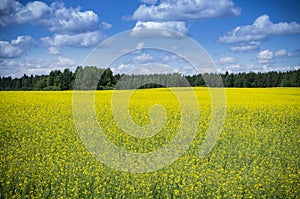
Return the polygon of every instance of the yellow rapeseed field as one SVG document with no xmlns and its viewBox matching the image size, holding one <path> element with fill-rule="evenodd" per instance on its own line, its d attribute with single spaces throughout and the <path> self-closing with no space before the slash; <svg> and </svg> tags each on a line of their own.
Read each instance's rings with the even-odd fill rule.
<svg viewBox="0 0 300 199">
<path fill-rule="evenodd" d="M 227 108 L 225 125 L 216 145 L 208 156 L 198 158 L 200 148 L 210 121 L 210 96 L 207 88 L 194 88 L 198 98 L 200 114 L 200 120 L 197 132 L 191 145 L 185 153 L 175 162 L 157 171 L 142 173 L 132 173 L 119 171 L 105 165 L 86 149 L 76 130 L 72 109 L 72 91 L 48 92 L 39 91 L 27 92 L 0 92 L 0 148 L 0 198 L 259 198 L 298 198 L 300 193 L 300 88 L 230 89 L 226 89 Z M 106 137 L 114 144 L 126 151 L 145 153 L 157 150 L 167 145 L 172 141 L 180 124 L 180 104 L 174 94 L 167 89 L 148 89 L 135 91 L 129 103 L 129 112 L 132 119 L 137 125 L 146 126 L 150 121 L 149 108 L 158 103 L 165 108 L 166 114 L 165 124 L 156 135 L 145 138 L 138 138 L 123 132 L 115 121 L 112 113 L 111 100 L 113 92 L 129 92 L 127 91 L 96 91 L 95 108 L 98 122 L 105 131 Z M 181 92 L 189 92 L 182 88 Z"/>
</svg>

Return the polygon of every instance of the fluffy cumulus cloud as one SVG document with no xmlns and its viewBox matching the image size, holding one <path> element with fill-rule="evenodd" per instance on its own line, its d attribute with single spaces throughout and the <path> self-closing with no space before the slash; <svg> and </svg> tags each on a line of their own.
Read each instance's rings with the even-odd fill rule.
<svg viewBox="0 0 300 199">
<path fill-rule="evenodd" d="M 40 1 L 28 2 L 25 6 L 20 3 L 14 0 L 4 0 L 1 2 L 0 9 L 0 26 L 4 26 L 8 25 L 12 23 L 16 23 L 23 24 L 29 22 L 37 21 L 44 18 L 45 17 L 50 14 L 50 7 L 46 4 Z"/>
<path fill-rule="evenodd" d="M 30 22 L 41 19 L 45 17 L 50 14 L 50 9 L 47 4 L 44 3 L 40 1 L 33 1 L 35 2 L 30 2 L 23 6 L 16 12 L 15 17 L 16 22 L 23 24 L 29 22 Z"/>
<path fill-rule="evenodd" d="M 133 14 L 132 19 L 136 20 L 147 21 L 180 21 L 202 19 L 206 18 L 223 17 L 236 16 L 240 14 L 240 9 L 235 7 L 234 2 L 227 0 L 185 0 L 181 1 L 175 0 L 161 0 L 159 5 L 152 5 L 148 6 L 146 5 L 141 5 Z"/>
<path fill-rule="evenodd" d="M 75 61 L 72 60 L 72 59 L 60 56 L 57 59 L 57 61 L 50 63 L 54 66 L 53 67 L 63 68 L 61 69 L 67 68 L 71 68 L 75 66 L 76 65 Z"/>
<path fill-rule="evenodd" d="M 19 57 L 27 50 L 28 50 L 33 43 L 33 41 L 31 37 L 29 36 L 18 36 L 17 38 L 10 41 L 0 41 L 0 58 L 14 58 Z"/>
<path fill-rule="evenodd" d="M 264 64 L 268 64 L 274 62 L 273 57 L 274 59 L 274 53 L 271 51 L 267 49 L 268 50 L 264 50 L 260 52 L 259 53 L 257 56 L 258 63 Z"/>
<path fill-rule="evenodd" d="M 120 64 L 119 66 L 115 67 L 111 67 L 111 71 L 112 69 L 113 73 L 117 74 L 118 73 L 120 74 L 125 73 L 129 71 L 134 68 L 136 67 L 130 64 L 122 64 L 124 63 Z"/>
<path fill-rule="evenodd" d="M 188 32 L 188 28 L 186 26 L 185 22 L 167 21 L 169 22 L 158 22 L 148 21 L 146 22 L 138 21 L 135 26 L 132 30 L 132 34 L 135 35 L 147 37 L 157 36 L 162 37 L 183 37 L 182 33 L 184 34 Z M 147 30 L 142 30 L 145 28 L 152 28 Z M 169 29 L 174 31 L 168 31 L 163 29 Z"/>
<path fill-rule="evenodd" d="M 186 21 L 203 19 L 208 18 L 225 17 L 236 16 L 240 14 L 240 9 L 236 7 L 232 1 L 228 0 L 186 0 L 182 1 L 174 0 L 161 0 L 159 4 L 151 5 L 158 2 L 155 1 L 147 0 L 141 1 L 150 5 L 143 4 L 138 7 L 130 18 L 137 21 L 134 30 L 138 28 L 165 28 L 174 30 L 183 33 L 188 33 L 188 28 L 186 24 Z"/>
<path fill-rule="evenodd" d="M 86 32 L 75 34 L 55 34 L 54 36 L 50 37 L 44 37 L 40 39 L 46 44 L 46 45 L 54 47 L 55 46 L 60 46 L 79 47 L 88 47 L 97 45 L 100 41 L 104 39 L 104 35 L 99 31 L 96 31 L 92 32 Z"/>
<path fill-rule="evenodd" d="M 11 14 L 15 13 L 19 6 L 21 6 L 21 4 L 13 0 L 1 0 L 0 9 L 0 14 L 1 18 L 0 19 L 2 19 L 2 17 L 11 15 Z"/>
<path fill-rule="evenodd" d="M 256 58 L 257 58 L 258 63 L 265 65 L 275 62 L 276 59 L 285 58 L 289 58 L 298 57 L 300 54 L 299 55 L 300 50 L 298 49 L 292 52 L 289 52 L 285 49 L 281 49 L 274 52 L 268 49 L 262 51 L 260 51 L 257 56 Z"/>
<path fill-rule="evenodd" d="M 55 2 L 49 6 L 45 3 L 40 1 L 28 2 L 25 6 L 14 0 L 4 0 L 4 3 L 0 7 L 0 24 L 3 26 L 13 23 L 17 23 L 21 24 L 30 23 L 42 25 L 46 26 L 50 31 L 60 33 L 73 33 L 84 32 L 84 31 L 99 27 L 98 23 L 99 19 L 96 13 L 92 11 L 87 11 L 81 12 L 79 8 L 66 8 L 63 3 Z"/>
<path fill-rule="evenodd" d="M 61 46 L 84 47 L 89 47 L 97 45 L 99 42 L 105 38 L 103 31 L 111 28 L 111 24 L 104 22 L 99 23 L 99 19 L 97 14 L 92 11 L 87 11 L 81 12 L 79 8 L 65 8 L 64 4 L 55 2 L 51 6 L 52 14 L 53 16 L 49 19 L 40 20 L 42 24 L 49 28 L 49 30 L 55 33 L 52 37 L 45 37 L 41 39 L 46 44 L 50 46 Z"/>
<path fill-rule="evenodd" d="M 275 58 L 279 57 L 277 58 L 292 57 L 299 57 L 300 55 L 300 49 L 297 49 L 292 52 L 289 52 L 285 49 L 281 49 L 279 50 L 275 52 L 274 51 L 274 56 Z"/>
<path fill-rule="evenodd" d="M 285 22 L 275 23 L 271 22 L 268 15 L 262 15 L 256 19 L 252 25 L 240 26 L 236 27 L 235 29 L 220 37 L 219 40 L 221 42 L 228 43 L 233 45 L 230 49 L 234 51 L 247 51 L 251 50 L 258 49 L 262 41 L 268 39 L 270 35 L 279 35 L 296 34 L 300 34 L 300 25 L 295 22 L 289 22 L 291 23 Z"/>
<path fill-rule="evenodd" d="M 14 0 L 3 0 L 3 4 L 0 5 L 0 26 L 6 26 L 15 23 L 22 24 L 29 23 L 46 27 L 50 31 L 54 33 L 54 37 L 45 37 L 41 39 L 47 44 L 50 45 L 49 41 L 53 41 L 52 46 L 61 46 L 65 45 L 70 46 L 83 47 L 96 46 L 104 37 L 103 31 L 111 28 L 111 24 L 104 22 L 100 22 L 98 15 L 92 11 L 89 10 L 85 11 L 80 11 L 80 8 L 69 8 L 60 2 L 53 2 L 50 6 L 43 2 L 39 1 L 29 2 L 25 5 L 22 4 Z"/>
<path fill-rule="evenodd" d="M 166 22 L 151 22 L 153 21 L 146 22 L 138 21 L 135 26 L 134 29 L 143 28 L 164 28 L 174 30 L 182 33 L 186 33 L 188 32 L 188 28 L 187 28 L 185 23 L 183 22 L 170 21 Z"/>
<path fill-rule="evenodd" d="M 40 22 L 41 23 L 47 27 L 48 27 L 50 31 L 63 34 L 72 34 L 81 33 L 87 31 L 91 31 L 99 28 L 98 22 L 99 20 L 97 14 L 92 11 L 87 11 L 81 12 L 79 8 L 73 9 L 75 8 L 67 8 L 61 3 L 56 3 L 56 2 L 51 5 L 51 8 L 52 14 L 51 18 L 42 19 Z"/>
</svg>

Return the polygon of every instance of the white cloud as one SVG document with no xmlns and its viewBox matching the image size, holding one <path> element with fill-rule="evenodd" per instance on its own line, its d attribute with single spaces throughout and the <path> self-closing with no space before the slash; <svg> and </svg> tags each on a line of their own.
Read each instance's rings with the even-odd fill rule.
<svg viewBox="0 0 300 199">
<path fill-rule="evenodd" d="M 236 16 L 240 14 L 240 9 L 236 7 L 232 1 L 228 0 L 186 0 L 182 1 L 174 0 L 161 0 L 158 5 L 153 5 L 157 2 L 154 0 L 142 0 L 142 2 L 147 3 L 151 5 L 140 5 L 130 18 L 138 21 L 133 29 L 135 34 L 139 34 L 143 36 L 151 37 L 152 36 L 175 37 L 183 37 L 175 34 L 166 33 L 166 31 L 151 33 L 148 30 L 147 35 L 139 28 L 164 28 L 174 30 L 184 34 L 188 33 L 189 29 L 186 24 L 186 21 L 196 20 L 210 18 Z"/>
<path fill-rule="evenodd" d="M 297 49 L 292 52 L 287 52 L 287 50 L 285 49 L 281 49 L 277 51 L 274 53 L 275 58 L 276 57 L 299 57 L 300 55 L 300 49 Z"/>
<path fill-rule="evenodd" d="M 166 22 L 151 22 L 153 21 L 146 22 L 138 21 L 135 26 L 134 29 L 143 28 L 154 28 L 169 29 L 180 32 L 181 33 L 186 33 L 188 32 L 188 28 L 187 28 L 185 23 L 183 22 L 170 21 Z"/>
<path fill-rule="evenodd" d="M 130 74 L 155 74 L 153 73 L 160 74 L 168 74 L 172 73 L 179 72 L 187 74 L 191 74 L 195 69 L 187 66 L 180 68 L 182 69 L 171 67 L 171 66 L 167 64 L 155 63 L 146 63 L 142 64 L 138 63 L 133 63 L 125 64 L 123 63 L 121 64 L 111 68 L 114 74 L 125 74 L 123 73 Z"/>
<path fill-rule="evenodd" d="M 233 44 L 239 44 L 230 49 L 234 51 L 243 50 L 249 50 L 258 49 L 258 48 L 262 41 L 267 39 L 271 35 L 277 35 L 296 34 L 300 34 L 300 25 L 295 22 L 291 22 L 289 23 L 285 22 L 275 23 L 271 22 L 268 15 L 262 15 L 256 19 L 252 25 L 240 26 L 237 27 L 233 30 L 229 32 L 225 35 L 219 38 L 220 43 L 221 42 Z"/>
<path fill-rule="evenodd" d="M 158 64 L 146 64 L 135 68 L 134 70 L 130 71 L 131 73 L 138 74 L 160 74 L 173 73 L 175 72 L 174 69 L 167 65 L 163 64 L 162 64 L 156 63 Z M 151 82 L 151 79 L 148 79 L 148 81 L 150 80 Z"/>
<path fill-rule="evenodd" d="M 220 67 L 218 67 L 218 71 L 221 73 L 225 73 L 226 71 L 230 73 L 244 72 L 255 71 L 256 71 L 256 68 L 254 68 L 258 66 L 257 65 L 247 64 L 229 64 L 228 66 Z M 261 71 L 261 65 L 260 67 L 259 65 L 260 68 L 257 68 L 259 72 L 260 69 Z"/>
<path fill-rule="evenodd" d="M 237 60 L 233 57 L 224 57 L 220 59 L 217 61 L 217 64 L 233 64 L 237 62 Z"/>
<path fill-rule="evenodd" d="M 149 54 L 145 53 L 142 54 L 137 56 L 133 58 L 133 61 L 141 63 L 139 62 L 142 62 L 143 63 L 151 61 L 155 58 Z"/>
<path fill-rule="evenodd" d="M 230 73 L 249 72 L 249 71 L 256 72 L 256 73 L 259 72 L 278 71 L 283 71 L 281 72 L 287 71 L 291 71 L 299 69 L 300 67 L 299 65 L 293 65 L 295 66 L 287 65 L 274 65 L 270 63 L 266 64 L 262 64 L 264 65 L 256 64 L 244 64 L 246 65 L 240 64 L 236 64 L 223 67 L 220 70 L 221 73 L 225 73 L 227 71 Z"/>
<path fill-rule="evenodd" d="M 60 56 L 58 57 L 56 62 L 52 63 L 53 66 L 52 67 L 65 68 L 69 68 L 74 67 L 76 63 L 72 59 Z"/>
<path fill-rule="evenodd" d="M 258 60 L 258 63 L 262 64 L 266 65 L 264 64 L 269 64 L 274 62 L 274 60 L 273 59 L 267 60 L 269 59 L 260 59 L 262 60 Z"/>
<path fill-rule="evenodd" d="M 298 70 L 300 67 L 299 65 L 292 66 L 286 65 L 288 66 L 275 66 L 269 65 L 265 65 L 258 71 L 262 72 L 275 71 L 280 71 L 284 72 L 285 71 L 289 71 Z"/>
<path fill-rule="evenodd" d="M 29 2 L 19 10 L 17 12 L 15 15 L 15 19 L 19 24 L 23 24 L 28 22 L 32 22 L 43 18 L 49 14 L 50 14 L 50 9 L 47 4 L 44 3 L 40 1 L 35 1 L 33 2 Z"/>
<path fill-rule="evenodd" d="M 61 70 L 61 71 L 67 68 L 74 69 L 75 69 L 76 63 L 72 60 L 69 58 L 59 56 L 58 58 L 49 62 L 40 59 L 34 60 L 36 59 L 29 59 L 25 60 L 25 64 L 21 66 L 23 67 L 24 73 L 29 74 L 48 74 L 53 70 Z"/>
<path fill-rule="evenodd" d="M 240 51 L 246 51 L 257 50 L 258 48 L 258 46 L 248 45 L 240 45 L 236 46 L 230 47 L 230 50 L 235 52 Z"/>
<path fill-rule="evenodd" d="M 29 49 L 31 44 L 33 44 L 33 39 L 29 36 L 19 36 L 15 39 L 10 41 L 0 41 L 0 58 L 13 58 L 21 56 L 25 51 Z"/>
<path fill-rule="evenodd" d="M 257 56 L 257 59 L 269 59 L 267 60 L 273 59 L 273 52 L 267 49 L 268 50 L 264 50 L 260 52 Z"/>
<path fill-rule="evenodd" d="M 83 47 L 90 47 L 95 46 L 101 42 L 105 37 L 102 31 L 112 28 L 111 24 L 104 22 L 98 24 L 99 19 L 97 14 L 92 11 L 81 12 L 79 8 L 67 8 L 61 3 L 54 3 L 51 5 L 53 16 L 49 19 L 41 20 L 41 23 L 49 28 L 49 30 L 56 33 L 51 37 L 45 37 L 41 39 L 46 44 L 50 46 L 60 46 Z"/>
<path fill-rule="evenodd" d="M 262 51 L 261 50 L 257 56 L 257 59 L 258 63 L 262 64 L 267 65 L 271 63 L 275 62 L 276 59 L 283 58 L 291 58 L 296 57 L 300 55 L 300 50 L 298 49 L 297 49 L 293 52 L 287 52 L 287 50 L 285 49 L 281 49 L 274 52 L 268 49 L 265 50 Z"/>
<path fill-rule="evenodd" d="M 18 8 L 20 3 L 19 3 L 14 0 L 1 0 L 0 9 L 0 16 L 6 16 L 11 14 L 12 13 L 16 12 L 17 8 Z"/>
<path fill-rule="evenodd" d="M 273 57 L 274 59 L 274 55 L 273 52 L 267 49 L 268 50 L 264 50 L 260 52 L 259 53 L 257 56 L 258 63 L 263 64 L 268 64 L 274 62 Z"/>
<path fill-rule="evenodd" d="M 136 20 L 145 21 L 181 21 L 201 19 L 208 18 L 222 17 L 237 16 L 240 14 L 240 9 L 235 7 L 234 2 L 227 0 L 186 0 L 182 1 L 174 0 L 161 0 L 159 5 L 151 5 L 149 6 L 145 5 L 141 5 L 133 14 L 132 19 Z"/>
<path fill-rule="evenodd" d="M 8 59 L 0 60 L 1 66 L 0 75 L 2 76 L 6 76 L 19 77 L 25 74 L 29 75 L 34 74 L 32 75 L 41 74 L 48 74 L 52 70 L 62 70 L 66 68 L 70 68 L 71 70 L 75 70 L 76 64 L 74 61 L 68 58 L 59 56 L 58 58 L 50 61 L 46 61 L 42 59 L 24 58 L 26 59 Z"/>
<path fill-rule="evenodd" d="M 69 34 L 74 34 L 99 29 L 100 25 L 98 25 L 98 23 L 99 19 L 97 14 L 90 10 L 83 12 L 80 11 L 79 8 L 66 8 L 63 4 L 59 3 L 53 3 L 51 6 L 52 14 L 51 12 L 52 17 L 43 19 L 39 22 L 49 28 L 50 31 L 57 33 L 64 34 L 68 33 Z"/>
<path fill-rule="evenodd" d="M 46 63 L 46 62 L 40 59 L 3 59 L 5 60 L 0 60 L 1 66 L 0 75 L 2 76 L 6 76 L 19 77 L 23 75 L 24 74 L 30 75 L 31 74 L 43 74 L 47 73 L 48 71 L 49 70 L 45 71 L 44 65 L 45 67 Z M 30 70 L 32 70 L 35 68 L 39 68 L 41 71 L 43 67 L 44 68 L 43 72 L 45 72 L 45 73 L 30 73 Z"/>
<path fill-rule="evenodd" d="M 15 15 L 23 6 L 22 4 L 14 0 L 1 0 L 0 7 L 0 24 L 1 26 L 5 26 L 13 22 L 15 22 Z"/>
<path fill-rule="evenodd" d="M 1 26 L 5 26 L 12 23 L 16 23 L 23 24 L 29 22 L 35 22 L 40 19 L 44 18 L 50 14 L 50 7 L 46 4 L 40 1 L 28 2 L 25 6 L 20 3 L 14 0 L 4 0 L 2 5 L 0 7 L 0 24 Z"/>
<path fill-rule="evenodd" d="M 59 55 L 62 53 L 55 47 L 49 47 L 48 49 L 48 53 L 52 55 Z"/>
<path fill-rule="evenodd" d="M 240 64 L 234 64 L 236 65 L 231 65 L 226 67 L 227 70 L 233 70 L 240 69 L 241 68 Z"/>
<path fill-rule="evenodd" d="M 101 27 L 102 30 L 107 30 L 112 28 L 112 24 L 106 22 L 102 22 L 100 27 Z"/>
<path fill-rule="evenodd" d="M 113 26 L 106 22 L 99 22 L 99 18 L 97 14 L 90 10 L 84 11 L 80 11 L 80 8 L 68 8 L 61 2 L 54 2 L 49 6 L 43 2 L 39 1 L 30 2 L 24 5 L 14 0 L 4 0 L 4 3 L 0 7 L 0 25 L 4 26 L 15 23 L 23 24 L 28 23 L 36 25 L 41 25 L 47 27 L 50 31 L 55 33 L 53 37 L 45 37 L 41 39 L 50 45 L 48 46 L 60 46 L 64 45 L 69 46 L 84 47 L 97 45 L 104 37 L 103 31 L 111 28 Z M 49 44 L 51 40 L 54 44 Z"/>
<path fill-rule="evenodd" d="M 233 45 L 235 46 L 230 47 L 230 50 L 235 52 L 240 51 L 247 51 L 258 50 L 261 44 L 261 42 L 251 41 L 253 42 L 244 43 L 240 43 L 237 45 Z"/>
<path fill-rule="evenodd" d="M 21 24 L 30 23 L 38 24 L 46 26 L 50 31 L 58 33 L 78 33 L 82 32 L 89 31 L 101 28 L 105 29 L 109 29 L 111 25 L 105 22 L 98 26 L 99 19 L 97 14 L 92 11 L 88 10 L 83 12 L 78 8 L 67 8 L 63 3 L 59 2 L 55 2 L 48 6 L 45 2 L 37 1 L 29 2 L 25 5 L 20 4 L 20 3 L 13 0 L 4 0 L 4 3 L 2 7 L 0 7 L 1 12 L 0 17 L 0 24 L 3 26 L 12 23 L 17 23 Z"/>
<path fill-rule="evenodd" d="M 136 67 L 130 64 L 120 64 L 120 65 L 116 67 L 112 67 L 111 70 L 112 70 L 114 74 L 119 74 L 117 73 L 121 74 L 126 73 Z"/>
<path fill-rule="evenodd" d="M 40 39 L 47 45 L 52 46 L 61 46 L 80 47 L 89 47 L 97 45 L 100 41 L 104 39 L 105 36 L 99 31 L 95 31 L 93 32 L 86 32 L 72 35 L 66 34 L 56 34 L 52 37 L 44 37 Z"/>
<path fill-rule="evenodd" d="M 132 35 L 144 37 L 156 37 L 154 36 L 163 37 L 172 37 L 176 38 L 185 36 L 183 34 L 187 33 L 188 32 L 188 28 L 186 26 L 185 22 L 167 21 L 169 22 L 156 22 L 150 21 L 146 22 L 138 21 L 135 26 L 132 30 Z M 168 30 L 174 30 L 172 31 L 168 31 Z M 164 29 L 169 29 L 167 30 Z"/>
<path fill-rule="evenodd" d="M 286 49 L 281 49 L 277 51 L 274 53 L 275 58 L 276 57 L 282 57 L 287 56 L 287 52 Z"/>
<path fill-rule="evenodd" d="M 139 0 L 143 3 L 150 4 L 152 5 L 156 3 L 158 1 L 156 0 Z"/>
</svg>

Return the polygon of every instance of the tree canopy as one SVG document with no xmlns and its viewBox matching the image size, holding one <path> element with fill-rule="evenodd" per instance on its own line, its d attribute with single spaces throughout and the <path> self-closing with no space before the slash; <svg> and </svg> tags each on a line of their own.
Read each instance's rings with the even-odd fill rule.
<svg viewBox="0 0 300 199">
<path fill-rule="evenodd" d="M 212 82 L 219 82 L 216 84 L 212 84 L 209 86 L 221 87 L 220 81 L 216 81 L 221 75 L 224 87 L 245 87 L 249 88 L 266 87 L 300 87 L 300 69 L 293 71 L 283 72 L 271 71 L 273 72 L 259 73 L 252 72 L 246 73 L 232 73 L 218 74 L 212 73 L 189 75 L 185 76 L 179 73 L 167 74 L 132 75 L 122 74 L 114 74 L 110 68 L 98 68 L 94 66 L 85 66 L 87 67 L 78 66 L 74 73 L 68 69 L 51 71 L 48 75 L 31 75 L 29 76 L 25 74 L 20 78 L 4 77 L 0 77 L 0 90 L 73 90 L 75 79 L 81 83 L 75 88 L 85 90 L 95 89 L 99 90 L 114 89 L 124 89 L 147 88 L 168 87 L 181 86 L 179 87 L 190 86 L 207 86 L 205 80 L 212 80 Z M 98 80 L 98 82 L 93 82 Z"/>
</svg>

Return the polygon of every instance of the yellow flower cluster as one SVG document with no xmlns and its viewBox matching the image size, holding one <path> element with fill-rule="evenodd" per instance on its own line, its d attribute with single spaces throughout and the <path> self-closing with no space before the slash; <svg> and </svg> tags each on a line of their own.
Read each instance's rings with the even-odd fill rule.
<svg viewBox="0 0 300 199">
<path fill-rule="evenodd" d="M 217 144 L 209 154 L 202 158 L 197 157 L 210 122 L 210 96 L 207 88 L 193 88 L 197 96 L 201 115 L 197 132 L 191 146 L 177 161 L 157 171 L 146 173 L 128 173 L 115 170 L 98 161 L 84 146 L 76 130 L 73 118 L 72 107 L 72 91 L 58 92 L 0 92 L 0 198 L 261 198 L 297 198 L 300 194 L 300 153 L 299 149 L 300 143 L 299 135 L 300 129 L 300 88 L 240 89 L 226 89 L 227 109 L 225 126 Z M 166 122 L 157 134 L 151 137 L 139 138 L 129 135 L 121 129 L 115 121 L 112 113 L 111 100 L 113 92 L 127 92 L 125 91 L 97 91 L 95 99 L 96 113 L 98 122 L 105 131 L 106 137 L 113 143 L 124 150 L 140 153 L 146 153 L 160 149 L 172 141 L 180 124 L 181 107 L 175 95 L 167 89 L 148 89 L 135 91 L 129 103 L 129 113 L 133 121 L 140 126 L 145 126 L 150 123 L 149 109 L 156 104 L 163 106 L 166 113 Z M 179 92 L 187 92 L 184 88 Z"/>
</svg>

